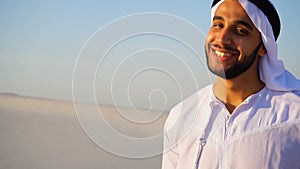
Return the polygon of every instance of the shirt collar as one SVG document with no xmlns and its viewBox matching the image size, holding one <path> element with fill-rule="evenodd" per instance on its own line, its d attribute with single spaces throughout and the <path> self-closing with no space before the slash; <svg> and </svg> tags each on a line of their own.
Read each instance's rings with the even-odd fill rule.
<svg viewBox="0 0 300 169">
<path fill-rule="evenodd" d="M 223 107 L 225 105 L 214 95 L 213 90 L 213 85 L 212 83 L 209 87 L 209 96 L 208 100 L 209 99 L 208 103 L 209 103 L 211 109 L 212 109 L 217 106 Z M 258 100 L 259 100 L 259 98 L 266 95 L 267 91 L 267 87 L 265 87 L 259 91 L 258 92 L 251 95 L 245 99 L 243 103 L 246 104 L 252 103 Z"/>
</svg>

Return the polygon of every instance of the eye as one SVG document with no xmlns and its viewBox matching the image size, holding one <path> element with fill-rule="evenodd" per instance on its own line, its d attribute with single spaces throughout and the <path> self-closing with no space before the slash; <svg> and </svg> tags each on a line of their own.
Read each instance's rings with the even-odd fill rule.
<svg viewBox="0 0 300 169">
<path fill-rule="evenodd" d="M 249 31 L 248 33 L 248 30 L 245 29 L 240 27 L 237 27 L 235 30 L 236 33 L 243 36 L 248 35 Z"/>
<path fill-rule="evenodd" d="M 219 22 L 215 22 L 214 24 L 213 22 L 212 28 L 216 29 L 220 29 L 224 27 L 224 25 L 223 24 Z"/>
</svg>

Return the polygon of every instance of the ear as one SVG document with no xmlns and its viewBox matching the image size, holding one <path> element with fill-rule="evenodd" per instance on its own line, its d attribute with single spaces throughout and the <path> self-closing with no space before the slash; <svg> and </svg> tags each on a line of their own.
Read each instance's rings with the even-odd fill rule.
<svg viewBox="0 0 300 169">
<path fill-rule="evenodd" d="M 260 48 L 258 52 L 258 55 L 261 56 L 261 57 L 266 55 L 267 53 L 267 51 L 264 45 L 265 44 L 261 44 Z"/>
</svg>

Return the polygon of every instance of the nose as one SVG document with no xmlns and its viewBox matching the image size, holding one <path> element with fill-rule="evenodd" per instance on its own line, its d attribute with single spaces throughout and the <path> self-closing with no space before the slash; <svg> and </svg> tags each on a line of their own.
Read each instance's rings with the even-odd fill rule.
<svg viewBox="0 0 300 169">
<path fill-rule="evenodd" d="M 222 29 L 218 32 L 216 39 L 217 41 L 220 45 L 230 45 L 232 41 L 232 37 L 233 38 L 229 28 L 224 28 Z"/>
</svg>

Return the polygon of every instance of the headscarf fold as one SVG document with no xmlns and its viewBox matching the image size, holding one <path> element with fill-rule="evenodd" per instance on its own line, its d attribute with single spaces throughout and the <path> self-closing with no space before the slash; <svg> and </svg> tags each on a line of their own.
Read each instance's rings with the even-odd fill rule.
<svg viewBox="0 0 300 169">
<path fill-rule="evenodd" d="M 286 70 L 284 65 L 282 61 L 278 59 L 278 49 L 277 45 L 272 26 L 269 21 L 267 17 L 258 7 L 248 0 L 238 0 L 258 30 L 260 31 L 263 43 L 267 51 L 266 56 L 260 58 L 259 67 L 260 79 L 265 83 L 267 88 L 277 91 L 288 91 L 300 93 L 300 80 L 296 79 L 288 70 Z M 217 8 L 225 0 L 221 0 L 214 5 L 211 10 L 211 19 L 213 19 Z"/>
</svg>

